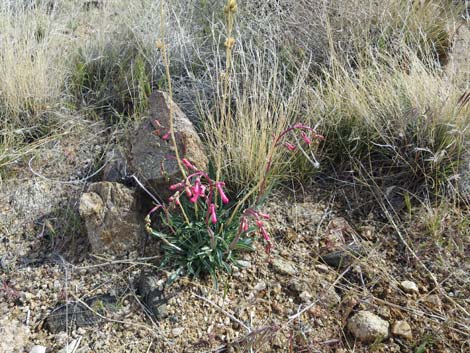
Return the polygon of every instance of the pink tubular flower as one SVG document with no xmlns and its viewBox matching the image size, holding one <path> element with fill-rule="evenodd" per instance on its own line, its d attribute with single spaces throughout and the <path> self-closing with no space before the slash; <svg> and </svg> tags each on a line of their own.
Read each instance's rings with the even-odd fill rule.
<svg viewBox="0 0 470 353">
<path fill-rule="evenodd" d="M 287 142 L 283 142 L 285 143 L 283 145 L 290 151 L 295 151 L 297 147 L 291 143 Z"/>
<path fill-rule="evenodd" d="M 258 215 L 263 218 L 267 220 L 271 219 L 270 218 L 270 215 L 269 214 L 261 213 L 263 212 L 258 212 Z"/>
<path fill-rule="evenodd" d="M 211 220 L 213 224 L 216 224 L 217 222 L 217 218 L 215 209 L 215 205 L 212 202 L 209 207 L 209 211 L 211 216 Z"/>
<path fill-rule="evenodd" d="M 244 217 L 242 217 L 240 223 L 240 227 L 241 231 L 245 232 L 248 231 L 249 228 L 247 219 Z"/>
<path fill-rule="evenodd" d="M 168 132 L 164 134 L 161 138 L 164 140 L 168 140 L 170 136 L 170 132 Z"/>
<path fill-rule="evenodd" d="M 256 224 L 260 232 L 264 239 L 268 242 L 270 242 L 270 236 L 268 232 L 266 230 L 262 221 L 256 221 Z"/>
<path fill-rule="evenodd" d="M 216 187 L 221 197 L 223 204 L 227 204 L 229 203 L 229 199 L 228 198 L 224 192 L 222 187 L 226 185 L 225 184 L 224 182 L 216 182 Z"/>
<path fill-rule="evenodd" d="M 174 191 L 182 189 L 184 186 L 185 185 L 181 182 L 179 183 L 175 183 L 177 184 L 170 185 L 169 189 L 172 191 Z"/>
<path fill-rule="evenodd" d="M 308 135 L 303 131 L 301 131 L 301 136 L 304 141 L 307 145 L 310 145 L 312 142 Z"/>
<path fill-rule="evenodd" d="M 186 159 L 184 157 L 181 161 L 186 168 L 190 170 L 197 170 L 197 168 Z"/>
<path fill-rule="evenodd" d="M 191 188 L 192 194 L 193 195 L 190 200 L 190 202 L 195 203 L 196 203 L 199 197 L 202 196 L 203 196 L 201 185 L 199 177 L 198 179 L 196 179 L 194 186 Z"/>
<path fill-rule="evenodd" d="M 172 196 L 167 200 L 170 202 L 174 202 L 176 205 L 180 205 L 180 202 L 178 197 L 176 196 Z"/>
</svg>

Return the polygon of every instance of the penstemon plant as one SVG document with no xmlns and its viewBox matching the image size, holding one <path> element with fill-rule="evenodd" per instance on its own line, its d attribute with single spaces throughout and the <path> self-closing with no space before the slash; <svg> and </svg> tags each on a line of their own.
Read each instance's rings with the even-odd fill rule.
<svg viewBox="0 0 470 353">
<path fill-rule="evenodd" d="M 174 266 L 174 278 L 183 272 L 189 275 L 196 276 L 210 274 L 217 283 L 217 271 L 231 272 L 233 266 L 239 266 L 237 258 L 241 251 L 254 251 L 254 240 L 258 237 L 262 239 L 268 254 L 273 246 L 266 224 L 270 217 L 259 209 L 267 193 L 266 183 L 271 171 L 274 153 L 277 148 L 285 148 L 295 154 L 299 150 L 307 156 L 314 166 L 318 164 L 316 160 L 312 160 L 306 154 L 302 145 L 308 145 L 323 140 L 323 136 L 317 134 L 314 128 L 298 123 L 291 126 L 273 138 L 267 157 L 264 173 L 260 181 L 240 199 L 230 200 L 225 189 L 224 181 L 219 180 L 220 170 L 214 170 L 209 163 L 209 171 L 199 170 L 191 161 L 180 157 L 174 131 L 173 113 L 170 105 L 170 119 L 169 127 L 162 126 L 159 121 L 155 122 L 159 129 L 156 135 L 163 140 L 169 140 L 173 145 L 182 180 L 168 187 L 173 194 L 166 202 L 155 206 L 145 218 L 147 232 L 161 240 L 164 256 L 161 266 Z M 228 0 L 224 10 L 227 18 L 228 34 L 225 44 L 227 57 L 224 90 L 224 96 L 228 99 L 230 92 L 228 77 L 231 61 L 232 49 L 236 40 L 231 36 L 233 27 L 233 18 L 237 8 L 236 0 Z M 169 63 L 165 44 L 160 40 L 156 46 L 161 50 L 167 78 L 169 94 L 171 100 L 171 79 L 169 71 Z M 231 119 L 230 109 L 220 108 L 224 113 L 223 119 Z M 161 7 L 162 38 L 164 33 L 163 7 Z M 152 216 L 158 223 L 158 230 L 153 228 Z M 287 139 L 293 134 L 293 139 Z"/>
<path fill-rule="evenodd" d="M 210 274 L 216 282 L 218 269 L 230 273 L 233 265 L 238 266 L 237 257 L 241 251 L 254 251 L 253 241 L 257 236 L 264 240 L 266 253 L 269 253 L 273 245 L 271 237 L 267 230 L 266 223 L 271 217 L 259 210 L 261 202 L 266 196 L 266 181 L 271 169 L 273 152 L 278 148 L 285 148 L 293 152 L 302 148 L 301 144 L 310 145 L 315 141 L 323 140 L 323 136 L 316 133 L 314 129 L 299 123 L 288 128 L 277 136 L 273 140 L 264 175 L 259 184 L 239 200 L 229 200 L 225 190 L 225 182 L 214 179 L 214 173 L 208 173 L 200 170 L 185 158 L 180 159 L 184 171 L 182 180 L 168 187 L 174 193 L 169 198 L 167 203 L 155 206 L 146 217 L 146 229 L 148 233 L 163 240 L 164 259 L 161 266 L 171 265 L 176 266 L 177 273 L 184 271 L 188 274 L 194 276 Z M 152 228 L 151 215 L 160 212 L 160 232 Z M 251 206 L 247 206 L 250 198 L 256 192 L 256 199 Z M 294 141 L 287 141 L 288 134 L 294 134 Z M 166 133 L 161 138 L 166 139 Z"/>
</svg>

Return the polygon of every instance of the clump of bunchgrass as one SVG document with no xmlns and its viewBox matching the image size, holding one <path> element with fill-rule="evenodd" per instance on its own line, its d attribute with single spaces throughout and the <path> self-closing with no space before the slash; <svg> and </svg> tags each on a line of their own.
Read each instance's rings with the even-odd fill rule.
<svg viewBox="0 0 470 353">
<path fill-rule="evenodd" d="M 402 189 L 428 196 L 439 194 L 448 189 L 449 182 L 456 173 L 470 117 L 468 107 L 457 105 L 461 92 L 442 76 L 441 68 L 429 61 L 425 63 L 410 50 L 405 61 L 390 56 L 370 58 L 373 65 L 357 69 L 354 75 L 347 75 L 347 69 L 337 65 L 332 72 L 325 72 L 325 78 L 314 92 L 311 105 L 317 107 L 316 113 L 323 117 L 321 129 L 328 140 L 320 154 L 325 166 L 335 173 L 335 178 L 354 183 L 360 180 L 362 185 L 377 185 L 383 189 L 392 186 L 397 186 Z"/>
</svg>

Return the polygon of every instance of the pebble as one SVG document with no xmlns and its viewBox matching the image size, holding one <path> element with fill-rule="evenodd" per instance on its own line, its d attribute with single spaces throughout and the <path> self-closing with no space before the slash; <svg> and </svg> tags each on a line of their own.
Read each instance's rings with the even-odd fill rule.
<svg viewBox="0 0 470 353">
<path fill-rule="evenodd" d="M 30 353 L 45 353 L 47 348 L 47 347 L 42 346 L 38 345 L 36 345 L 31 348 Z"/>
<path fill-rule="evenodd" d="M 323 264 L 319 264 L 315 266 L 315 269 L 321 272 L 326 273 L 330 271 L 330 269 L 327 265 Z"/>
<path fill-rule="evenodd" d="M 299 298 L 305 303 L 309 303 L 311 301 L 312 297 L 312 296 L 309 292 L 305 291 L 304 291 L 299 294 Z"/>
<path fill-rule="evenodd" d="M 284 259 L 279 257 L 278 257 L 273 260 L 272 264 L 274 268 L 275 271 L 282 274 L 294 276 L 297 272 L 296 266 L 295 266 L 293 262 Z"/>
<path fill-rule="evenodd" d="M 411 294 L 419 294 L 419 290 L 417 284 L 411 281 L 405 280 L 404 282 L 403 280 L 400 284 L 401 289 L 406 293 Z"/>
<path fill-rule="evenodd" d="M 184 328 L 180 327 L 179 327 L 172 329 L 172 335 L 175 337 L 179 336 L 184 332 Z"/>
<path fill-rule="evenodd" d="M 249 268 L 251 267 L 251 263 L 250 261 L 242 260 L 238 260 L 238 265 L 242 268 Z"/>
<path fill-rule="evenodd" d="M 370 312 L 362 310 L 348 319 L 347 327 L 350 332 L 359 340 L 366 343 L 379 342 L 388 337 L 389 323 L 378 316 Z"/>
<path fill-rule="evenodd" d="M 262 281 L 259 282 L 255 285 L 254 290 L 258 292 L 265 290 L 266 290 L 267 287 L 266 282 Z"/>
<path fill-rule="evenodd" d="M 413 337 L 411 327 L 407 321 L 401 320 L 395 322 L 392 327 L 392 334 L 396 336 L 402 337 L 411 341 Z"/>
<path fill-rule="evenodd" d="M 442 310 L 442 302 L 439 296 L 440 295 L 433 294 L 424 298 L 423 301 L 427 307 L 428 306 L 430 309 L 437 310 Z"/>
<path fill-rule="evenodd" d="M 279 283 L 275 283 L 272 287 L 273 293 L 276 294 L 280 294 L 282 291 L 282 287 Z"/>
<path fill-rule="evenodd" d="M 272 308 L 273 312 L 279 315 L 282 315 L 284 310 L 283 311 L 283 307 L 279 304 L 275 302 L 274 301 L 271 305 L 271 310 Z"/>
</svg>

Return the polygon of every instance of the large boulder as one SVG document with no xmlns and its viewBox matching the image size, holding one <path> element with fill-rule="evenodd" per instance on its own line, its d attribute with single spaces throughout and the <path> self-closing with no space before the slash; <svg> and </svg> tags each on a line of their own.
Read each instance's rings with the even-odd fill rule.
<svg viewBox="0 0 470 353">
<path fill-rule="evenodd" d="M 196 167 L 202 170 L 207 170 L 208 160 L 201 141 L 192 123 L 175 103 L 171 101 L 168 95 L 160 91 L 156 91 L 150 96 L 149 101 L 150 108 L 149 117 L 145 118 L 130 137 L 130 149 L 128 157 L 129 167 L 152 191 L 156 191 L 161 198 L 166 198 L 169 194 L 167 189 L 170 184 L 180 179 L 181 175 L 179 170 L 171 137 L 165 139 L 164 135 L 169 132 L 170 122 L 170 107 L 173 114 L 175 136 L 180 158 L 185 158 L 192 162 Z"/>
<path fill-rule="evenodd" d="M 87 192 L 81 195 L 79 210 L 81 215 L 85 222 L 89 241 L 94 253 L 105 253 L 111 255 L 124 255 L 129 252 L 137 249 L 142 239 L 142 218 L 137 211 L 137 196 L 135 191 L 119 183 L 107 182 L 100 182 L 91 184 Z"/>
</svg>

